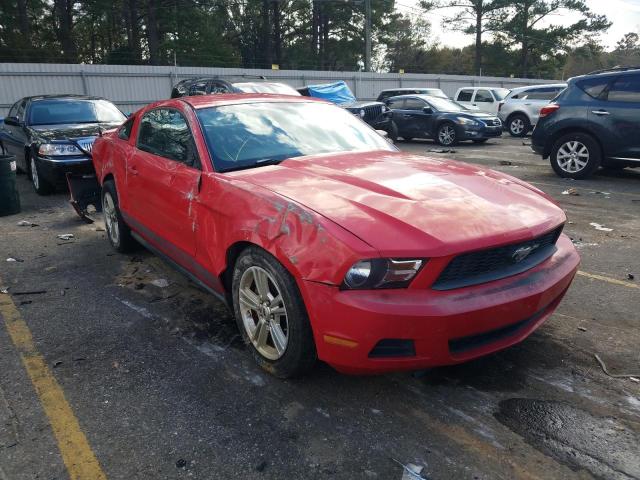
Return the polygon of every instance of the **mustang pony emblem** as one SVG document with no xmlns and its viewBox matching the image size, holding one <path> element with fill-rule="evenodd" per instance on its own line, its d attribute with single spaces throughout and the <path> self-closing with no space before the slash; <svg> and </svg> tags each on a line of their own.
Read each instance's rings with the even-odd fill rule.
<svg viewBox="0 0 640 480">
<path fill-rule="evenodd" d="M 515 264 L 520 262 L 527 258 L 533 251 L 539 247 L 539 244 L 535 244 L 533 245 L 519 248 L 515 250 L 511 256 L 511 257 Z"/>
</svg>

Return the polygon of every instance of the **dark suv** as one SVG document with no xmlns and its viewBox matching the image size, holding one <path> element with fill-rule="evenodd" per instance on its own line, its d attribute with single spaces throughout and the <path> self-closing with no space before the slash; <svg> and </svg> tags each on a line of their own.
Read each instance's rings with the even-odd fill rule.
<svg viewBox="0 0 640 480">
<path fill-rule="evenodd" d="M 640 166 L 640 67 L 628 68 L 619 67 L 569 79 L 567 88 L 548 105 L 540 109 L 540 117 L 532 135 L 532 148 L 544 158 L 550 158 L 551 165 L 558 176 L 579 179 L 587 178 L 600 167 L 615 169 Z"/>
</svg>

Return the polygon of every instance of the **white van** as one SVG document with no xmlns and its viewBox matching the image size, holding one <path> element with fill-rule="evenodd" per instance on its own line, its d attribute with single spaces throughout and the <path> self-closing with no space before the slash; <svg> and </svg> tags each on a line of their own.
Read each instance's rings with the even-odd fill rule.
<svg viewBox="0 0 640 480">
<path fill-rule="evenodd" d="M 470 109 L 477 109 L 497 116 L 499 103 L 504 100 L 506 96 L 510 93 L 510 90 L 504 88 L 488 87 L 466 87 L 458 89 L 454 97 L 455 101 Z"/>
</svg>

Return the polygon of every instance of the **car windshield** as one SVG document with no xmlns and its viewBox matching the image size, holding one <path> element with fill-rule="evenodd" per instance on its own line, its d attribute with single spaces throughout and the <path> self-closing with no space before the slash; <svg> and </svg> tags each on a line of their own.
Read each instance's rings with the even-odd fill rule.
<svg viewBox="0 0 640 480">
<path fill-rule="evenodd" d="M 292 87 L 286 84 L 278 83 L 253 83 L 248 82 L 246 83 L 235 83 L 234 87 L 245 93 L 257 93 L 280 94 L 300 96 L 300 93 Z"/>
<path fill-rule="evenodd" d="M 493 92 L 494 96 L 497 101 L 501 101 L 505 99 L 508 94 L 510 93 L 510 89 L 505 89 L 502 88 L 498 89 L 492 89 L 491 91 Z"/>
<path fill-rule="evenodd" d="M 105 100 L 54 99 L 37 100 L 32 103 L 29 115 L 29 125 L 36 125 L 69 124 L 92 123 L 122 123 L 126 118 L 115 105 Z"/>
<path fill-rule="evenodd" d="M 448 99 L 437 97 L 432 96 L 427 100 L 430 105 L 434 108 L 439 111 L 446 112 L 452 112 L 466 111 L 470 110 L 458 103 L 454 101 Z"/>
<path fill-rule="evenodd" d="M 339 107 L 322 103 L 308 102 L 287 103 L 283 102 L 264 102 L 221 106 L 202 109 L 197 111 L 216 170 L 222 172 L 277 163 L 288 158 L 338 152 L 387 150 L 394 152 L 395 148 L 358 118 Z"/>
</svg>

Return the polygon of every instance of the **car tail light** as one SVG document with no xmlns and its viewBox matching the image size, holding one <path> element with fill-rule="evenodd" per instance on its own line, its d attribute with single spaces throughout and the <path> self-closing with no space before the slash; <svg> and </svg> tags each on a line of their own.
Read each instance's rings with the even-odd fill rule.
<svg viewBox="0 0 640 480">
<path fill-rule="evenodd" d="M 498 107 L 498 112 L 500 112 L 504 104 L 504 102 L 499 102 Z"/>
<path fill-rule="evenodd" d="M 539 118 L 543 118 L 553 113 L 559 109 L 561 105 L 555 104 L 550 104 L 541 108 L 539 114 Z"/>
</svg>

